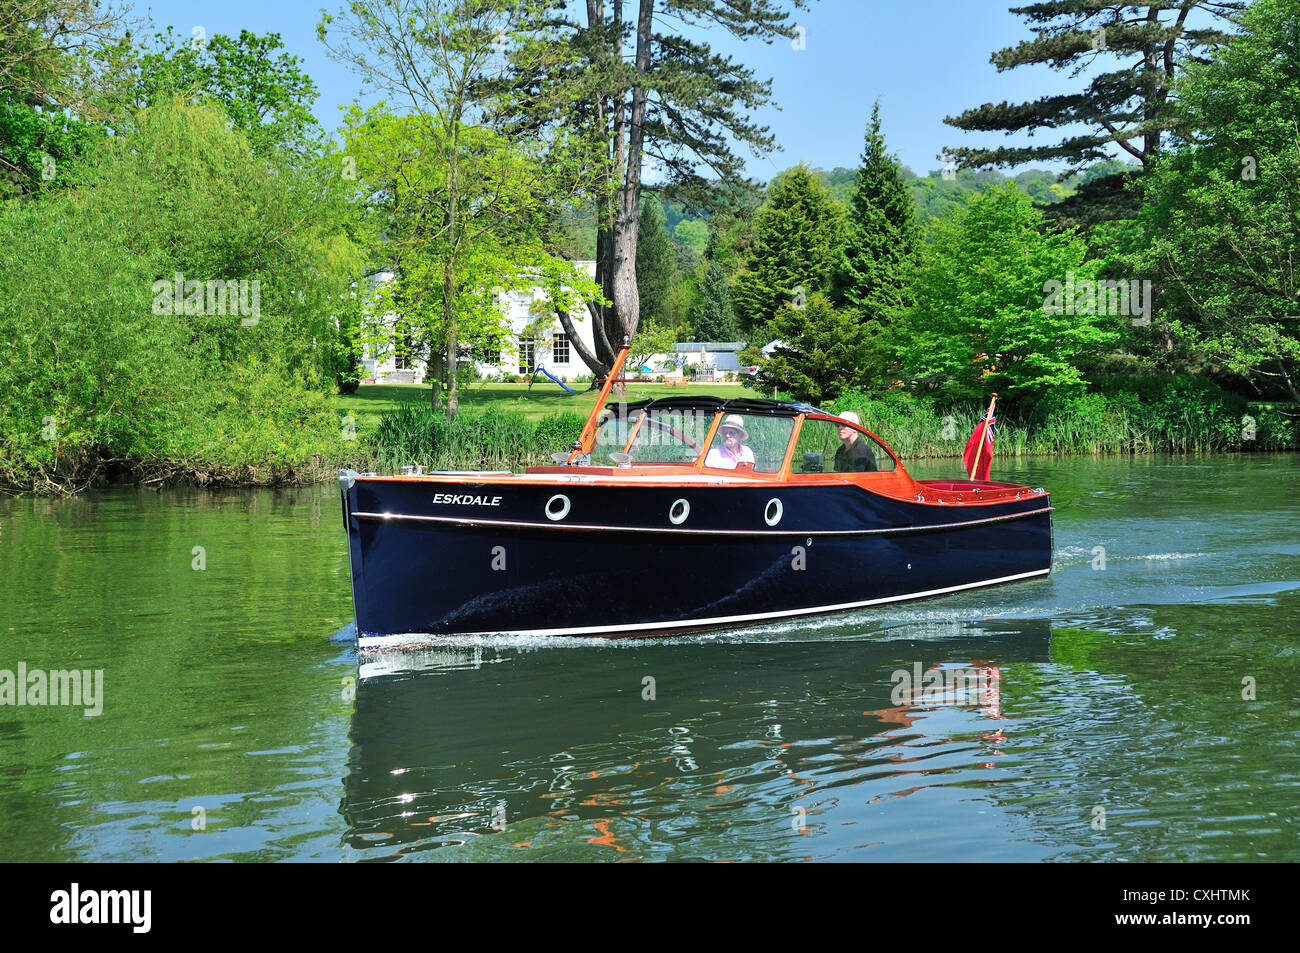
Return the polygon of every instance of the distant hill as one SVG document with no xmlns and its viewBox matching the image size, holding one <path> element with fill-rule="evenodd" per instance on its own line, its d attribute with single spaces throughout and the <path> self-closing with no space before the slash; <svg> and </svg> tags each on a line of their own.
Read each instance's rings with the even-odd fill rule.
<svg viewBox="0 0 1300 953">
<path fill-rule="evenodd" d="M 909 187 L 921 222 L 943 215 L 970 194 L 977 192 L 987 185 L 998 185 L 1010 179 L 1038 205 L 1053 205 L 1074 197 L 1080 187 L 1117 172 L 1130 171 L 1138 164 L 1106 159 L 1091 166 L 1083 173 L 1062 178 L 1047 169 L 1030 168 L 1010 177 L 996 171 L 956 170 L 949 179 L 939 170 L 932 170 L 922 178 L 905 165 L 901 172 Z M 836 167 L 830 170 L 814 169 L 835 200 L 848 205 L 855 183 L 857 168 Z M 689 223 L 707 220 L 686 215 L 682 206 L 674 202 L 664 202 L 668 230 L 679 243 L 687 232 L 695 238 Z M 677 226 L 685 221 L 689 226 L 678 234 Z"/>
</svg>

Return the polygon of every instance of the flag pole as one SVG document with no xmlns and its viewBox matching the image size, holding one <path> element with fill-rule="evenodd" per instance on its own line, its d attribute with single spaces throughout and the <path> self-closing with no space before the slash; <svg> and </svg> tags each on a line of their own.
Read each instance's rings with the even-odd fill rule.
<svg viewBox="0 0 1300 953">
<path fill-rule="evenodd" d="M 977 453 L 974 459 L 972 467 L 968 474 L 968 478 L 974 480 L 974 475 L 978 469 L 979 462 L 986 436 L 988 424 L 992 416 L 998 395 L 994 392 L 987 412 L 984 418 L 982 431 L 977 446 Z"/>
</svg>

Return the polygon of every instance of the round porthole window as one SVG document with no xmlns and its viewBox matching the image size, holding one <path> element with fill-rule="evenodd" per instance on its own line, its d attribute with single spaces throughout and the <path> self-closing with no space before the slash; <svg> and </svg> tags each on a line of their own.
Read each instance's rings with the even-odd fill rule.
<svg viewBox="0 0 1300 953">
<path fill-rule="evenodd" d="M 690 511 L 690 505 L 688 501 L 684 499 L 677 499 L 670 508 L 669 517 L 670 521 L 675 525 L 680 525 L 688 518 Z"/>
<path fill-rule="evenodd" d="M 549 499 L 545 507 L 545 513 L 547 517 L 553 521 L 561 520 L 569 513 L 570 507 L 570 501 L 566 495 L 558 494 Z"/>
<path fill-rule="evenodd" d="M 773 498 L 767 502 L 764 515 L 767 525 L 774 526 L 780 522 L 783 514 L 783 505 L 779 499 Z"/>
</svg>

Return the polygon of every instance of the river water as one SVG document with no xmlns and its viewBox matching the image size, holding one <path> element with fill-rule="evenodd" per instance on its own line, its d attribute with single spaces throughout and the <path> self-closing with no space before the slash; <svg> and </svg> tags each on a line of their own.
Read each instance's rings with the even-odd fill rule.
<svg viewBox="0 0 1300 953">
<path fill-rule="evenodd" d="M 1000 461 L 996 477 L 1049 488 L 1056 509 L 1054 572 L 1046 579 L 768 628 L 654 641 L 447 639 L 418 651 L 360 654 L 346 642 L 351 613 L 344 531 L 334 486 L 284 491 L 105 491 L 66 500 L 0 499 L 0 669 L 102 671 L 94 706 L 0 706 L 0 860 L 959 860 L 1297 861 L 1300 848 L 1300 455 Z M 953 475 L 951 460 L 913 465 L 917 477 Z"/>
</svg>

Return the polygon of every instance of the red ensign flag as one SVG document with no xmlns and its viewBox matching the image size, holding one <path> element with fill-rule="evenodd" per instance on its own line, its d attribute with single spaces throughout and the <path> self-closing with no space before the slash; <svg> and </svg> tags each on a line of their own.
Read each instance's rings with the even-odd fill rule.
<svg viewBox="0 0 1300 953">
<path fill-rule="evenodd" d="M 972 480 L 988 482 L 990 470 L 993 446 L 993 430 L 996 419 L 995 415 L 986 414 L 973 431 L 964 451 L 963 460 L 966 470 Z M 981 442 L 981 434 L 983 434 L 983 449 L 979 450 Z M 985 419 L 988 423 L 986 428 L 984 424 Z M 972 467 L 977 468 L 972 474 Z M 976 460 L 978 451 L 978 463 Z"/>
</svg>

